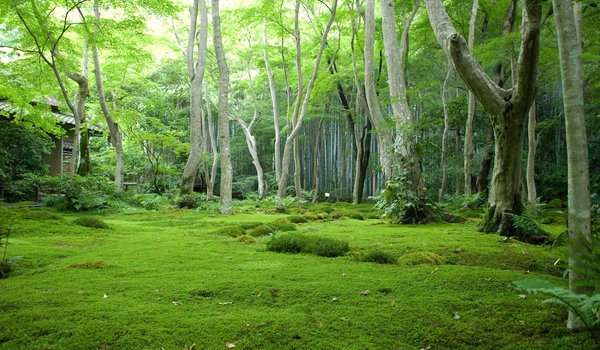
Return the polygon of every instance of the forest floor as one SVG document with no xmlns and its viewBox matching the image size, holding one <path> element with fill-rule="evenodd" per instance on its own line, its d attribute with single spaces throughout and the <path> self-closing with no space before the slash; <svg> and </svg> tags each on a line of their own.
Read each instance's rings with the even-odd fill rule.
<svg viewBox="0 0 600 350">
<path fill-rule="evenodd" d="M 515 280 L 539 276 L 565 286 L 562 276 L 567 260 L 566 246 L 536 246 L 476 232 L 476 218 L 460 224 L 392 225 L 376 218 L 371 205 L 332 204 L 303 209 L 305 215 L 313 220 L 318 212 L 361 213 L 365 220 L 344 217 L 334 220 L 314 220 L 296 225 L 297 232 L 309 236 L 328 237 L 347 241 L 352 251 L 344 257 L 328 258 L 307 254 L 285 254 L 266 251 L 270 236 L 259 236 L 256 243 L 240 243 L 222 232 L 224 227 L 238 226 L 249 227 L 259 222 L 268 224 L 288 215 L 244 209 L 230 217 L 199 210 L 137 211 L 101 215 L 111 229 L 80 227 L 73 220 L 90 214 L 62 213 L 46 208 L 6 209 L 15 220 L 5 257 L 14 262 L 14 272 L 0 283 L 0 349 L 227 349 L 377 349 L 560 349 L 593 347 L 587 333 L 571 334 L 565 327 L 566 309 L 542 302 L 546 296 L 523 293 L 510 285 Z M 413 252 L 431 252 L 440 255 L 445 263 L 407 265 L 364 262 L 359 257 L 375 249 L 397 257 Z M 564 224 L 543 227 L 555 235 L 564 230 Z"/>
</svg>

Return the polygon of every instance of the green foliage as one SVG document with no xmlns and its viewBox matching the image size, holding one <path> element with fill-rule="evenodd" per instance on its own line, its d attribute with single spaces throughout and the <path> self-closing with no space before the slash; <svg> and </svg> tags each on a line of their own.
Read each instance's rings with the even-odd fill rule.
<svg viewBox="0 0 600 350">
<path fill-rule="evenodd" d="M 176 199 L 175 206 L 179 208 L 191 209 L 195 209 L 199 207 L 201 203 L 206 202 L 206 195 L 198 193 L 192 193 L 188 194 L 182 195 Z"/>
<path fill-rule="evenodd" d="M 277 231 L 284 232 L 296 231 L 298 227 L 294 224 L 287 221 L 276 221 L 269 224 L 270 227 Z"/>
<path fill-rule="evenodd" d="M 271 227 L 267 225 L 262 224 L 253 228 L 250 232 L 250 235 L 255 237 L 269 235 L 273 233 L 274 229 Z"/>
<path fill-rule="evenodd" d="M 363 255 L 360 259 L 364 262 L 370 262 L 380 264 L 396 264 L 396 256 L 391 253 L 379 250 L 371 250 Z"/>
<path fill-rule="evenodd" d="M 287 217 L 287 220 L 292 223 L 298 224 L 299 223 L 305 223 L 308 221 L 307 218 L 301 215 L 291 215 Z"/>
<path fill-rule="evenodd" d="M 590 332 L 596 343 L 600 349 L 600 346 L 594 332 L 594 328 L 600 324 L 600 319 L 598 315 L 600 311 L 600 293 L 596 293 L 591 295 L 583 294 L 576 294 L 566 288 L 557 286 L 547 280 L 539 279 L 524 279 L 513 282 L 513 285 L 518 289 L 527 291 L 529 293 L 541 293 L 546 294 L 552 297 L 543 301 L 543 303 L 548 303 L 557 304 L 565 307 L 576 314 Z"/>
<path fill-rule="evenodd" d="M 245 234 L 245 230 L 242 228 L 238 226 L 227 226 L 215 232 L 218 234 L 224 235 L 232 237 L 237 237 Z"/>
<path fill-rule="evenodd" d="M 420 223 L 431 217 L 431 212 L 435 209 L 433 204 L 425 198 L 421 198 L 413 189 L 413 185 L 409 175 L 408 170 L 403 170 L 402 174 L 387 181 L 385 188 L 381 193 L 376 204 L 377 209 L 382 209 L 384 213 L 384 217 L 392 223 L 400 224 L 415 224 Z"/>
<path fill-rule="evenodd" d="M 511 218 L 512 226 L 512 232 L 514 233 L 514 237 L 520 240 L 525 242 L 536 243 L 547 243 L 549 240 L 548 235 L 539 225 L 533 218 L 526 214 L 521 215 L 517 215 L 509 213 L 504 214 Z"/>
<path fill-rule="evenodd" d="M 236 237 L 235 240 L 236 242 L 248 244 L 253 244 L 257 242 L 257 240 L 254 236 L 246 234 Z"/>
<path fill-rule="evenodd" d="M 360 213 L 356 212 L 354 212 L 350 214 L 350 218 L 352 219 L 359 220 L 365 220 L 364 216 Z"/>
<path fill-rule="evenodd" d="M 445 259 L 439 255 L 435 253 L 429 252 L 412 252 L 403 255 L 398 258 L 398 264 L 406 266 L 421 265 L 425 264 L 432 265 L 439 265 L 445 263 Z"/>
<path fill-rule="evenodd" d="M 110 229 L 110 226 L 103 221 L 102 219 L 95 217 L 79 217 L 72 222 L 75 224 L 81 226 L 93 228 L 104 229 Z"/>
<path fill-rule="evenodd" d="M 266 247 L 269 251 L 281 253 L 299 253 L 304 251 L 307 243 L 306 237 L 301 235 L 295 234 L 287 234 L 285 235 L 275 236 L 268 242 Z"/>
<path fill-rule="evenodd" d="M 326 257 L 335 257 L 342 256 L 350 250 L 348 242 L 343 241 L 335 239 L 323 237 L 312 237 L 306 241 L 305 252 L 314 254 L 319 256 Z"/>
</svg>

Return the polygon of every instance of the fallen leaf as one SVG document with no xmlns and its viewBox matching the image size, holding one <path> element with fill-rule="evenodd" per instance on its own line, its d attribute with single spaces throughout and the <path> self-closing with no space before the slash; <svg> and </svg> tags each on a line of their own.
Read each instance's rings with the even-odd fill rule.
<svg viewBox="0 0 600 350">
<path fill-rule="evenodd" d="M 225 345 L 225 347 L 229 349 L 237 347 L 236 346 L 236 345 L 232 343 L 228 342 L 226 342 Z"/>
<path fill-rule="evenodd" d="M 103 297 L 104 298 L 106 299 L 107 297 L 108 299 L 108 295 L 106 294 L 104 294 Z"/>
<path fill-rule="evenodd" d="M 459 312 L 455 312 L 453 314 L 453 318 L 456 320 L 458 320 L 462 317 L 457 313 Z"/>
<path fill-rule="evenodd" d="M 524 299 L 528 296 L 525 294 L 519 294 L 518 297 L 522 299 Z"/>
<path fill-rule="evenodd" d="M 220 302 L 217 304 L 222 305 L 228 305 L 233 303 L 231 302 Z"/>
<path fill-rule="evenodd" d="M 360 295 L 364 296 L 368 296 L 370 293 L 370 291 L 368 290 L 364 290 L 360 292 Z"/>
<path fill-rule="evenodd" d="M 333 302 L 337 302 L 338 300 L 338 298 L 337 297 L 333 297 L 331 301 Z"/>
</svg>

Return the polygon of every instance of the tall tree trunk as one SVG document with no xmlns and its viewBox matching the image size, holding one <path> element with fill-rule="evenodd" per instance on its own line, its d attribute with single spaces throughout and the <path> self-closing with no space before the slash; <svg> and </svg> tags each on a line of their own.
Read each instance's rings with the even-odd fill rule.
<svg viewBox="0 0 600 350">
<path fill-rule="evenodd" d="M 116 160 L 115 181 L 115 185 L 119 191 L 123 189 L 124 175 L 124 160 L 125 158 L 121 133 L 117 124 L 112 117 L 108 108 L 102 82 L 101 66 L 100 65 L 97 44 L 97 40 L 92 41 L 92 50 L 95 69 L 94 70 L 96 86 L 99 100 L 101 108 L 109 129 L 110 134 L 110 138 L 112 145 L 115 149 Z M 95 0 L 94 5 L 94 11 L 96 22 L 96 34 L 98 34 L 100 23 L 99 1 Z"/>
<path fill-rule="evenodd" d="M 469 88 L 492 117 L 495 135 L 495 158 L 491 192 L 488 201 L 489 208 L 482 221 L 480 229 L 485 232 L 497 232 L 503 235 L 514 235 L 511 213 L 519 215 L 523 208 L 521 194 L 521 167 L 522 137 L 529 108 L 534 98 L 539 57 L 541 14 L 541 0 L 524 0 L 522 20 L 522 38 L 520 51 L 515 73 L 515 86 L 513 90 L 505 90 L 488 77 L 479 63 L 469 51 L 465 41 L 455 30 L 440 0 L 425 0 L 431 23 L 439 43 L 453 62 L 456 70 Z"/>
<path fill-rule="evenodd" d="M 301 181 L 302 177 L 302 171 L 300 151 L 300 147 L 297 136 L 293 141 L 294 175 L 294 185 L 296 197 L 299 201 L 302 197 L 302 185 Z"/>
<path fill-rule="evenodd" d="M 222 41 L 220 20 L 219 7 L 219 0 L 211 0 L 213 31 L 213 43 L 217 59 L 219 74 L 219 90 L 218 107 L 219 113 L 218 120 L 218 124 L 220 151 L 220 167 L 221 171 L 220 186 L 220 212 L 223 214 L 232 214 L 232 171 L 229 132 L 228 104 L 229 76 L 229 69 L 226 60 Z"/>
<path fill-rule="evenodd" d="M 531 106 L 529 113 L 528 128 L 528 146 L 527 169 L 526 179 L 527 185 L 527 195 L 530 208 L 535 209 L 537 202 L 537 195 L 535 181 L 535 162 L 537 145 L 536 134 L 536 104 L 534 100 Z"/>
<path fill-rule="evenodd" d="M 471 176 L 473 160 L 473 125 L 476 109 L 476 98 L 473 92 L 469 91 L 468 96 L 468 112 L 465 130 L 464 147 L 464 177 L 465 195 L 470 196 L 473 188 L 472 183 Z M 473 0 L 471 15 L 469 24 L 468 43 L 468 50 L 472 51 L 474 46 L 475 26 L 479 0 Z"/>
<path fill-rule="evenodd" d="M 198 172 L 203 152 L 202 148 L 203 138 L 202 122 L 203 118 L 202 97 L 202 88 L 206 64 L 206 60 L 208 16 L 205 0 L 193 0 L 190 10 L 190 23 L 187 46 L 186 57 L 188 72 L 188 78 L 190 82 L 190 120 L 189 124 L 190 134 L 190 153 L 183 171 L 180 188 L 180 194 L 190 193 L 193 191 L 195 179 Z M 198 40 L 197 61 L 194 60 L 194 53 L 195 41 L 198 36 Z M 200 28 L 197 32 L 197 18 L 200 9 Z"/>
<path fill-rule="evenodd" d="M 219 157 L 217 150 L 217 143 L 215 137 L 216 132 L 213 123 L 212 108 L 210 100 L 208 93 L 208 88 L 206 82 L 204 85 L 204 94 L 207 108 L 207 119 L 208 131 L 210 147 L 210 151 L 212 155 L 212 163 L 209 171 L 207 166 L 206 176 L 207 178 L 207 199 L 211 201 L 214 197 L 214 186 L 218 167 Z"/>
<path fill-rule="evenodd" d="M 313 203 L 317 202 L 319 195 L 320 180 L 319 171 L 320 166 L 319 157 L 319 146 L 321 142 L 323 133 L 322 128 L 323 119 L 320 119 L 317 126 L 316 131 L 315 142 L 313 148 L 313 180 L 314 184 L 313 191 L 314 189 Z"/>
<path fill-rule="evenodd" d="M 264 57 L 266 70 L 269 83 L 269 88 L 272 104 L 274 128 L 275 133 L 274 146 L 274 161 L 276 180 L 278 182 L 281 176 L 281 140 L 279 120 L 280 116 L 279 108 L 279 104 L 274 76 L 270 64 L 268 52 L 267 23 L 265 18 L 264 25 Z"/>
<path fill-rule="evenodd" d="M 83 55 L 82 74 L 85 79 L 85 85 L 88 87 L 87 92 L 86 101 L 82 101 L 81 96 L 81 90 L 78 98 L 80 103 L 84 102 L 82 107 L 77 106 L 77 109 L 81 111 L 81 115 L 79 115 L 81 122 L 84 126 L 84 130 L 80 135 L 80 148 L 79 146 L 80 161 L 76 173 L 82 176 L 87 176 L 91 170 L 91 165 L 89 151 L 89 132 L 86 126 L 85 104 L 89 95 L 89 77 L 88 36 L 87 32 L 84 38 Z"/>
<path fill-rule="evenodd" d="M 444 127 L 442 136 L 441 157 L 441 163 L 442 177 L 441 186 L 438 193 L 438 202 L 442 202 L 446 190 L 448 173 L 447 168 L 447 159 L 448 137 L 450 126 L 448 109 L 446 95 L 448 84 L 452 71 L 451 61 L 448 62 L 447 73 L 441 91 L 441 95 L 444 118 Z"/>
<path fill-rule="evenodd" d="M 478 176 L 477 181 L 477 192 L 485 192 L 487 195 L 488 183 L 488 178 L 491 167 L 494 154 L 494 148 L 492 147 L 494 143 L 494 130 L 490 122 L 487 128 L 486 136 L 485 140 L 484 153 L 480 164 Z"/>
<path fill-rule="evenodd" d="M 318 73 L 320 63 L 327 40 L 327 36 L 335 18 L 337 7 L 337 0 L 334 0 L 331 10 L 331 15 L 323 33 L 318 53 L 314 63 L 312 75 L 303 98 L 302 97 L 302 81 L 301 62 L 300 35 L 298 23 L 300 1 L 297 0 L 295 8 L 295 27 L 297 68 L 298 72 L 298 96 L 292 119 L 292 124 L 288 128 L 288 135 L 284 146 L 284 150 L 282 158 L 282 168 L 281 177 L 278 186 L 278 197 L 283 198 L 286 194 L 286 189 L 288 181 L 291 160 L 293 141 L 297 136 L 302 126 L 303 121 L 305 117 L 313 87 Z M 300 104 L 302 105 L 300 110 Z"/>
<path fill-rule="evenodd" d="M 384 45 L 392 111 L 394 117 L 396 129 L 395 152 L 399 155 L 400 167 L 407 170 L 411 180 L 412 188 L 415 193 L 420 193 L 420 171 L 419 160 L 415 158 L 417 153 L 414 148 L 412 119 L 413 119 L 408 102 L 405 79 L 405 59 L 408 53 L 408 35 L 410 26 L 420 5 L 420 0 L 416 1 L 409 17 L 403 19 L 403 28 L 400 43 L 398 43 L 396 30 L 394 0 L 381 0 L 382 16 L 382 32 Z"/>
<path fill-rule="evenodd" d="M 581 60 L 582 49 L 580 33 L 580 8 L 573 8 L 571 0 L 552 0 L 553 6 L 558 43 L 563 91 L 563 103 L 565 115 L 568 173 L 568 228 L 570 241 L 569 246 L 569 287 L 574 293 L 583 294 L 591 292 L 594 288 L 588 277 L 592 275 L 592 244 L 590 210 L 589 171 L 589 166 L 584 101 L 584 85 L 583 66 Z M 584 329 L 584 324 L 574 312 L 570 311 L 567 325 L 568 329 Z"/>
<path fill-rule="evenodd" d="M 68 74 L 69 78 L 78 84 L 78 91 L 76 95 L 76 101 L 75 105 L 76 113 L 74 113 L 75 125 L 72 158 L 69 171 L 70 175 L 76 175 L 80 158 L 81 124 L 85 117 L 85 107 L 89 93 L 88 80 L 86 76 L 82 74 Z"/>
<path fill-rule="evenodd" d="M 370 119 L 375 130 L 379 148 L 379 159 L 385 182 L 393 177 L 394 162 L 394 154 L 393 150 L 394 146 L 393 137 L 393 133 L 387 128 L 385 119 L 381 110 L 376 91 L 375 66 L 374 60 L 375 32 L 375 0 L 367 0 L 365 7 L 364 70 L 365 68 L 365 92 Z"/>
</svg>

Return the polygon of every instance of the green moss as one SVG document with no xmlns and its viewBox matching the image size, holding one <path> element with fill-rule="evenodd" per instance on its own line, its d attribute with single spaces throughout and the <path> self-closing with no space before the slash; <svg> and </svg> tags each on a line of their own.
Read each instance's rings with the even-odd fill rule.
<svg viewBox="0 0 600 350">
<path fill-rule="evenodd" d="M 69 265 L 70 268 L 83 269 L 99 269 L 105 267 L 106 267 L 106 265 L 105 261 L 101 260 L 96 260 L 94 261 L 88 261 L 80 263 L 77 263 Z"/>
<path fill-rule="evenodd" d="M 242 235 L 241 235 L 235 238 L 235 241 L 241 243 L 252 244 L 257 242 L 256 238 L 254 236 L 246 234 Z"/>
<path fill-rule="evenodd" d="M 445 263 L 445 259 L 437 254 L 430 252 L 413 252 L 400 256 L 398 259 L 398 264 L 407 266 L 422 265 L 426 264 L 427 265 L 439 265 Z"/>
<path fill-rule="evenodd" d="M 359 220 L 365 220 L 364 216 L 360 213 L 356 212 L 354 212 L 350 214 L 350 218 L 352 219 Z"/>
<path fill-rule="evenodd" d="M 269 226 L 273 228 L 276 231 L 285 232 L 296 231 L 297 229 L 296 225 L 287 221 L 283 220 L 285 221 L 276 221 L 269 224 Z"/>
<path fill-rule="evenodd" d="M 93 228 L 104 229 L 110 229 L 110 226 L 107 224 L 101 219 L 94 217 L 79 217 L 72 222 L 75 224 L 81 226 Z"/>
<path fill-rule="evenodd" d="M 250 231 L 250 235 L 255 237 L 268 235 L 274 233 L 275 229 L 267 225 L 262 224 L 264 225 L 261 225 L 257 226 Z"/>
<path fill-rule="evenodd" d="M 396 256 L 391 253 L 378 250 L 374 250 L 368 252 L 362 256 L 361 260 L 364 262 L 371 262 L 381 264 L 395 264 L 396 262 Z"/>
<path fill-rule="evenodd" d="M 299 223 L 305 223 L 308 221 L 304 216 L 300 215 L 291 215 L 287 217 L 287 220 L 290 222 L 298 224 Z"/>
<path fill-rule="evenodd" d="M 241 235 L 245 234 L 245 230 L 242 227 L 238 226 L 229 226 L 221 229 L 215 232 L 218 234 L 224 235 L 232 237 L 237 237 Z"/>
</svg>

